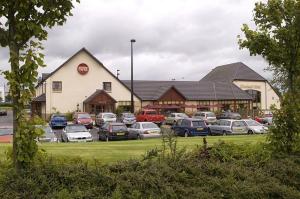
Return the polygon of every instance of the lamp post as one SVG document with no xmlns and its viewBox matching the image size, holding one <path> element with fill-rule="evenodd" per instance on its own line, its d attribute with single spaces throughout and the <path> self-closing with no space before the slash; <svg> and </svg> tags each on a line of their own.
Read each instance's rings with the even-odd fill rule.
<svg viewBox="0 0 300 199">
<path fill-rule="evenodd" d="M 120 72 L 119 74 L 120 70 L 118 68 L 117 73 L 117 79 L 119 79 L 119 78 Z"/>
<path fill-rule="evenodd" d="M 137 41 L 134 39 L 132 39 L 130 40 L 131 44 L 131 112 L 134 113 L 134 106 L 133 91 L 134 93 L 133 88 L 133 43 Z"/>
</svg>

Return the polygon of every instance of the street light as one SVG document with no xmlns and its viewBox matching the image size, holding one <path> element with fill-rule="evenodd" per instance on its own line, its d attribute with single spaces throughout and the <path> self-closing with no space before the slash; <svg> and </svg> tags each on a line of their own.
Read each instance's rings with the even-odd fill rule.
<svg viewBox="0 0 300 199">
<path fill-rule="evenodd" d="M 131 112 L 134 113 L 134 107 L 133 92 L 133 43 L 137 41 L 134 39 L 132 39 L 130 40 L 131 44 Z"/>
<path fill-rule="evenodd" d="M 118 68 L 117 70 L 117 79 L 119 79 L 119 78 L 120 72 L 119 74 L 120 70 Z"/>
</svg>

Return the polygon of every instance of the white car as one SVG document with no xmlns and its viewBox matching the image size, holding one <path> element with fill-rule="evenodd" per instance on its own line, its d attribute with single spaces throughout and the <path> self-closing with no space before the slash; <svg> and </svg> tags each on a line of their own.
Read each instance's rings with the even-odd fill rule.
<svg viewBox="0 0 300 199">
<path fill-rule="evenodd" d="M 208 112 L 208 111 L 206 112 L 199 112 L 195 113 L 193 117 L 192 118 L 204 120 L 207 124 L 212 124 L 216 122 L 217 121 L 216 116 L 213 112 Z"/>
<path fill-rule="evenodd" d="M 104 123 L 109 122 L 116 122 L 117 118 L 115 114 L 110 112 L 103 112 L 105 113 L 100 113 L 96 116 L 95 123 L 96 126 L 102 126 Z"/>
<path fill-rule="evenodd" d="M 38 142 L 58 142 L 58 140 L 53 131 L 49 125 L 44 126 L 42 125 L 36 125 L 35 127 L 44 131 L 43 134 L 44 135 L 39 136 L 37 139 Z"/>
<path fill-rule="evenodd" d="M 93 141 L 92 135 L 90 133 L 84 125 L 72 124 L 73 125 L 68 125 L 63 129 L 62 136 L 62 141 L 65 142 L 89 142 Z"/>
<path fill-rule="evenodd" d="M 250 119 L 246 119 L 241 121 L 244 121 L 248 129 L 248 134 L 260 134 L 267 133 L 268 129 L 268 127 L 266 127 L 262 124 L 254 120 Z"/>
<path fill-rule="evenodd" d="M 132 128 L 128 128 L 129 134 L 129 138 L 133 139 L 137 139 L 152 138 L 161 137 L 161 130 L 155 123 L 151 122 L 137 122 L 130 127 Z"/>
<path fill-rule="evenodd" d="M 183 119 L 190 118 L 184 113 L 172 113 L 166 118 L 165 122 L 166 124 L 170 124 L 172 125 L 176 123 L 179 119 Z"/>
</svg>

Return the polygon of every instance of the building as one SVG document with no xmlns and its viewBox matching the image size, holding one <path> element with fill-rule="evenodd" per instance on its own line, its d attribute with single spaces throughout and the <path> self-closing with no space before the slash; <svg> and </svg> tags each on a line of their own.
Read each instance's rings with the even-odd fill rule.
<svg viewBox="0 0 300 199">
<path fill-rule="evenodd" d="M 32 101 L 32 113 L 48 118 L 51 114 L 56 112 L 65 113 L 77 111 L 85 111 L 91 113 L 96 113 L 106 111 L 115 111 L 118 106 L 123 106 L 128 108 L 130 104 L 131 94 L 130 90 L 98 60 L 93 55 L 83 48 L 71 57 L 54 71 L 52 73 L 44 75 L 36 87 L 36 96 Z M 136 111 L 140 108 L 140 98 L 135 95 L 134 98 Z"/>
<path fill-rule="evenodd" d="M 5 87 L 4 86 L 0 86 L 0 102 L 5 102 Z"/>
<path fill-rule="evenodd" d="M 180 111 L 190 113 L 200 110 L 208 110 L 218 112 L 225 110 L 239 111 L 245 115 L 252 115 L 254 110 L 267 110 L 273 104 L 279 107 L 279 98 L 272 88 L 268 81 L 244 64 L 240 62 L 217 67 L 208 74 L 201 81 L 154 81 L 134 80 L 134 104 L 135 113 L 144 108 L 149 108 L 156 109 L 161 112 Z M 84 47 L 50 74 L 43 74 L 36 88 L 36 96 L 32 101 L 32 113 L 48 118 L 50 114 L 57 112 L 65 113 L 77 111 L 83 111 L 95 114 L 106 111 L 116 111 L 120 106 L 124 110 L 130 110 L 130 80 L 121 81 L 114 75 L 98 60 L 89 52 Z"/>
</svg>

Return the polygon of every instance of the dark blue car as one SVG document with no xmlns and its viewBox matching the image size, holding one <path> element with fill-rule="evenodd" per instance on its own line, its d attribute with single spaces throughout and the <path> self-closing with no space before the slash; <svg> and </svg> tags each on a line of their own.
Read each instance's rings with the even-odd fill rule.
<svg viewBox="0 0 300 199">
<path fill-rule="evenodd" d="M 67 120 L 65 116 L 63 115 L 52 115 L 49 124 L 52 128 L 63 128 L 67 126 Z"/>
<path fill-rule="evenodd" d="M 178 120 L 176 124 L 172 126 L 172 128 L 177 136 L 182 136 L 186 137 L 193 136 L 204 136 L 208 135 L 208 128 L 205 123 L 205 121 L 199 119 L 185 118 L 187 119 L 182 119 Z"/>
</svg>

